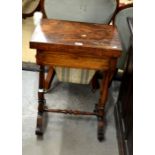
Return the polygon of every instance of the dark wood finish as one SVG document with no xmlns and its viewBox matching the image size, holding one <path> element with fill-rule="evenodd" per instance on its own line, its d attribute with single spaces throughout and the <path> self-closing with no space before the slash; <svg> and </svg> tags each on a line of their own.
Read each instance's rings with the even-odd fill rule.
<svg viewBox="0 0 155 155">
<path fill-rule="evenodd" d="M 64 52 L 65 54 L 67 49 L 68 53 L 69 54 L 73 54 L 78 53 L 78 56 L 83 56 L 101 58 L 108 56 L 115 58 L 119 57 L 121 55 L 120 50 L 121 52 L 121 46 L 117 30 L 114 26 L 101 24 L 94 24 L 75 22 L 66 21 L 58 20 L 53 20 L 43 19 L 42 22 L 41 27 L 38 26 L 35 30 L 32 36 L 30 44 L 30 48 L 33 48 L 46 51 L 53 52 L 61 52 L 63 55 L 63 51 L 66 51 Z M 78 43 L 82 43 L 82 45 L 78 45 Z M 87 52 L 83 51 L 87 50 Z"/>
<path fill-rule="evenodd" d="M 91 89 L 94 91 L 99 88 L 98 84 L 97 80 L 98 82 L 98 78 L 96 75 L 94 78 L 93 76 L 92 85 L 93 88 Z M 47 18 L 46 12 L 45 11 L 44 4 L 45 0 L 40 0 L 40 9 L 43 14 L 43 18 Z M 116 13 L 119 6 L 119 0 L 116 0 L 116 8 L 112 17 L 111 20 L 113 20 L 113 17 L 114 19 Z M 48 87 L 50 87 L 50 83 L 53 81 L 51 79 L 49 83 L 47 83 Z M 110 24 L 111 21 L 110 20 L 108 24 Z M 51 72 L 47 73 L 50 74 L 50 73 Z"/>
<path fill-rule="evenodd" d="M 41 2 L 43 0 L 40 0 L 40 2 L 39 2 L 37 7 L 35 8 L 34 9 L 32 12 L 28 13 L 22 13 L 22 18 L 25 19 L 25 18 L 33 16 L 33 14 L 37 11 L 41 11 L 42 7 L 41 6 Z"/>
<path fill-rule="evenodd" d="M 120 4 L 117 10 L 117 12 L 121 11 L 123 9 L 130 8 L 128 7 L 133 7 L 133 2 L 130 2 L 132 3 L 121 5 Z"/>
<path fill-rule="evenodd" d="M 126 5 L 118 5 L 116 10 L 112 19 L 112 25 L 116 25 L 114 24 L 115 22 L 114 21 L 115 21 L 115 18 L 118 12 L 124 9 L 129 8 L 129 7 L 133 7 L 133 3 L 127 4 Z M 118 0 L 119 1 L 119 0 Z M 118 3 L 119 3 L 119 2 Z"/>
<path fill-rule="evenodd" d="M 92 92 L 96 92 L 95 91 L 100 88 L 100 86 L 99 81 L 97 77 L 97 73 L 95 73 L 95 75 L 93 77 L 91 81 L 92 87 Z"/>
<path fill-rule="evenodd" d="M 44 7 L 44 0 L 40 0 L 40 4 L 41 12 L 43 13 L 43 17 L 46 18 L 47 18 Z"/>
<path fill-rule="evenodd" d="M 116 14 L 120 11 L 130 7 L 133 7 L 133 3 L 131 3 L 129 4 L 121 5 L 118 7 L 116 12 L 115 15 L 116 17 Z"/>
<path fill-rule="evenodd" d="M 115 72 L 115 70 L 117 59 L 121 54 L 121 46 L 119 38 L 118 33 L 115 27 L 109 25 L 99 24 L 90 24 L 86 23 L 74 22 L 55 20 L 50 20 L 44 19 L 41 25 L 37 26 L 32 36 L 30 43 L 30 47 L 37 49 L 37 53 L 36 58 L 37 64 L 41 66 L 49 65 L 53 67 L 54 66 L 58 66 L 78 68 L 84 68 L 91 69 L 100 70 L 104 71 L 104 77 L 101 84 L 101 89 L 99 102 L 96 106 L 95 112 L 83 112 L 75 110 L 75 111 L 72 110 L 48 109 L 41 107 L 41 111 L 52 112 L 58 112 L 70 114 L 79 114 L 84 115 L 88 114 L 93 115 L 95 114 L 98 118 L 98 138 L 101 142 L 104 137 L 103 131 L 104 127 L 104 108 L 107 100 L 108 92 L 108 87 L 112 77 Z M 42 77 L 42 73 L 40 73 L 40 77 Z M 42 98 L 40 95 L 38 99 Z"/>
<path fill-rule="evenodd" d="M 44 86 L 45 90 L 48 90 L 50 87 L 55 74 L 54 68 L 52 67 L 50 67 L 48 71 L 47 78 L 46 76 L 45 83 L 45 88 Z"/>
<path fill-rule="evenodd" d="M 65 110 L 57 109 L 49 109 L 48 108 L 44 109 L 45 112 L 49 112 L 60 113 L 68 114 L 79 115 L 97 115 L 97 113 L 93 112 L 88 112 L 76 110 L 69 110 L 63 109 Z"/>
<path fill-rule="evenodd" d="M 117 5 L 116 8 L 116 9 L 112 17 L 110 22 L 114 23 L 113 22 L 114 18 L 115 18 L 115 16 L 117 13 L 120 6 L 120 0 L 116 0 Z"/>
<path fill-rule="evenodd" d="M 42 65 L 40 65 L 39 78 L 39 83 L 38 98 L 38 112 L 37 121 L 36 130 L 36 134 L 41 135 L 43 134 L 43 115 L 45 103 L 44 92 L 44 66 Z"/>
<path fill-rule="evenodd" d="M 111 60 L 101 59 L 93 58 L 77 56 L 69 55 L 69 53 L 66 54 L 68 55 L 59 55 L 59 52 L 55 53 L 57 52 L 37 52 L 36 59 L 37 57 L 37 63 L 40 64 L 44 64 L 54 66 L 55 66 L 69 67 L 78 68 L 97 69 L 95 70 L 104 68 L 108 69 L 109 61 Z"/>
</svg>

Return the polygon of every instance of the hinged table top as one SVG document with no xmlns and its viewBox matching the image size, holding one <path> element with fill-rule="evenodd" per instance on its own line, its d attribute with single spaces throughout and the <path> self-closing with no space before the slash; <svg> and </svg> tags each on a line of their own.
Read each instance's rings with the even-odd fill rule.
<svg viewBox="0 0 155 155">
<path fill-rule="evenodd" d="M 38 25 L 35 29 L 30 42 L 30 48 L 33 48 L 41 50 L 49 50 L 53 48 L 54 47 L 58 49 L 59 48 L 66 48 L 75 50 L 79 49 L 86 50 L 93 50 L 94 54 L 98 51 L 102 51 L 107 52 L 111 51 L 111 52 L 115 57 L 119 57 L 121 53 L 120 52 L 122 49 L 117 30 L 114 26 L 110 25 L 88 23 L 74 22 L 58 20 L 44 19 L 43 19 L 40 25 Z"/>
</svg>

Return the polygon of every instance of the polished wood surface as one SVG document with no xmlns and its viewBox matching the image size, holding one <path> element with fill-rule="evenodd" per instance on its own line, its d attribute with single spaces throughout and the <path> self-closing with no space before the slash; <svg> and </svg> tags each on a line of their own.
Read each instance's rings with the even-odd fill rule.
<svg viewBox="0 0 155 155">
<path fill-rule="evenodd" d="M 100 69 L 102 70 L 103 68 L 108 69 L 113 60 L 109 58 L 118 58 L 121 54 L 121 47 L 117 31 L 115 27 L 109 25 L 99 24 L 90 24 L 86 23 L 74 22 L 55 20 L 50 20 L 44 19 L 41 25 L 37 26 L 32 36 L 30 43 L 30 47 L 38 50 L 36 56 L 38 64 L 46 64 L 46 65 L 70 67 L 79 68 L 96 69 L 96 70 Z"/>
<path fill-rule="evenodd" d="M 37 127 L 36 134 L 43 134 L 42 127 L 40 125 L 43 120 L 43 112 L 56 112 L 68 114 L 94 115 L 96 115 L 98 119 L 98 138 L 101 142 L 104 138 L 104 110 L 108 95 L 108 88 L 115 71 L 117 60 L 120 57 L 122 48 L 121 49 L 121 45 L 116 28 L 113 26 L 101 24 L 93 24 L 55 20 L 50 20 L 44 19 L 41 24 L 42 25 L 37 26 L 32 36 L 30 43 L 30 47 L 37 49 L 36 60 L 37 64 L 41 66 L 41 68 L 46 65 L 50 65 L 51 67 L 58 66 L 77 68 L 82 68 L 100 70 L 104 71 L 104 77 L 101 83 L 100 97 L 98 104 L 96 104 L 94 112 L 84 112 L 77 110 L 71 110 L 51 109 L 45 108 L 44 103 L 44 92 L 42 86 L 45 90 L 45 81 L 42 70 L 40 71 L 39 94 L 39 99 Z"/>
<path fill-rule="evenodd" d="M 68 52 L 80 52 L 84 53 L 83 50 L 89 50 L 87 53 L 91 55 L 96 55 L 100 57 L 103 56 L 111 56 L 116 57 L 120 56 L 121 47 L 117 30 L 114 26 L 101 24 L 91 24 L 87 23 L 73 22 L 57 20 L 53 20 L 43 19 L 42 24 L 37 27 L 34 32 L 31 39 L 30 46 L 32 48 L 36 48 L 42 50 L 53 50 L 53 48 L 59 49 L 59 51 L 61 47 L 64 51 L 64 48 L 69 48 L 71 51 Z"/>
<path fill-rule="evenodd" d="M 47 14 L 49 17 L 50 13 L 47 13 L 47 7 L 44 6 L 46 6 L 48 2 L 46 1 L 45 3 L 45 0 L 40 0 L 41 11 L 43 14 L 43 18 L 47 18 Z M 113 13 L 113 16 L 112 16 L 110 21 L 110 18 L 108 23 L 105 23 L 109 25 L 111 21 L 114 17 L 116 12 L 117 12 L 117 9 L 119 5 L 119 0 L 114 0 L 117 2 L 115 3 L 116 7 Z M 95 81 L 97 81 L 97 75 L 95 80 L 95 78 L 94 78 L 92 86 L 95 91 L 94 87 L 95 88 L 98 88 L 97 84 L 96 86 L 94 85 L 98 83 L 94 82 Z M 83 20 L 83 22 L 88 22 L 87 20 L 88 17 L 93 20 L 93 17 L 90 13 L 87 17 L 87 18 L 83 17 L 85 18 L 82 18 L 86 20 Z M 76 16 L 74 19 L 74 15 L 72 15 L 68 18 L 65 19 L 67 20 L 72 19 L 70 20 L 76 21 Z M 53 14 L 53 18 L 48 18 L 51 19 L 57 19 Z M 60 14 L 60 18 L 63 19 L 65 18 L 62 18 L 66 16 L 62 15 L 62 17 Z M 103 14 L 102 21 L 105 17 Z M 107 4 L 105 0 L 105 5 L 108 5 L 108 2 Z M 74 4 L 75 3 L 71 4 L 74 8 Z M 78 3 L 80 4 L 79 5 L 84 5 L 82 4 Z M 80 6 L 79 10 L 81 7 L 83 6 Z M 57 11 L 60 12 L 61 14 L 61 11 Z M 110 0 L 110 4 L 111 2 L 111 0 Z M 47 73 L 50 74 L 50 73 L 51 72 Z M 50 84 L 51 83 L 47 84 L 50 85 Z M 52 5 L 51 8 L 53 7 Z M 109 16 L 108 13 L 107 15 Z M 90 19 L 89 22 L 91 21 Z M 60 4 L 61 6 L 61 3 Z M 112 9 L 112 6 L 111 7 Z M 73 18 L 70 18 L 71 17 Z"/>
</svg>

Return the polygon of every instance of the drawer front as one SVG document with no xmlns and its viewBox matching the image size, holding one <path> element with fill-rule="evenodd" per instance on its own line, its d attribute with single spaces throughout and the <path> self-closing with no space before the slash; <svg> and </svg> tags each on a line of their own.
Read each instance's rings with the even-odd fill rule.
<svg viewBox="0 0 155 155">
<path fill-rule="evenodd" d="M 60 55 L 53 53 L 49 52 L 37 52 L 36 58 L 37 60 L 37 64 L 57 66 L 65 67 L 78 68 L 92 69 L 99 70 L 105 70 L 109 68 L 109 59 L 101 59 L 89 57 L 84 57 L 72 55 L 68 55 L 58 54 Z"/>
</svg>

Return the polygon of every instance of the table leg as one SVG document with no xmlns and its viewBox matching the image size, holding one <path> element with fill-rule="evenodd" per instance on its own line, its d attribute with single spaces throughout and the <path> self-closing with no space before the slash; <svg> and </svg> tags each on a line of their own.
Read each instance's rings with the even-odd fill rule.
<svg viewBox="0 0 155 155">
<path fill-rule="evenodd" d="M 116 67 L 117 61 L 116 59 L 111 59 L 110 64 L 110 68 L 111 68 L 110 72 L 109 83 L 109 87 L 110 87 L 112 82 L 114 78 L 115 75 L 116 77 L 118 70 Z"/>
<path fill-rule="evenodd" d="M 38 135 L 43 135 L 43 116 L 45 103 L 44 92 L 44 73 L 45 75 L 44 70 L 44 66 L 42 65 L 40 65 L 39 78 L 39 83 L 38 98 L 38 114 L 37 118 L 36 133 Z"/>
<path fill-rule="evenodd" d="M 94 93 L 97 89 L 101 88 L 100 87 L 97 75 L 96 76 L 96 72 L 91 81 L 92 86 L 92 90 Z"/>
<path fill-rule="evenodd" d="M 45 90 L 48 90 L 50 87 L 54 77 L 55 73 L 54 68 L 53 67 L 49 67 L 49 72 L 48 70 L 47 76 L 45 82 Z"/>
<path fill-rule="evenodd" d="M 104 116 L 104 112 L 105 104 L 107 100 L 108 94 L 108 88 L 110 80 L 110 75 L 111 75 L 110 71 L 105 71 L 104 73 L 104 77 L 102 81 L 101 86 L 100 95 L 99 102 L 96 106 L 96 110 L 98 114 L 98 133 L 97 131 L 98 136 L 98 140 L 101 141 L 104 139 L 104 123 L 105 125 Z"/>
<path fill-rule="evenodd" d="M 111 75 L 110 74 L 109 85 L 109 89 L 111 85 L 113 80 L 115 79 L 113 78 L 117 75 L 118 69 L 116 69 L 110 73 Z"/>
</svg>

